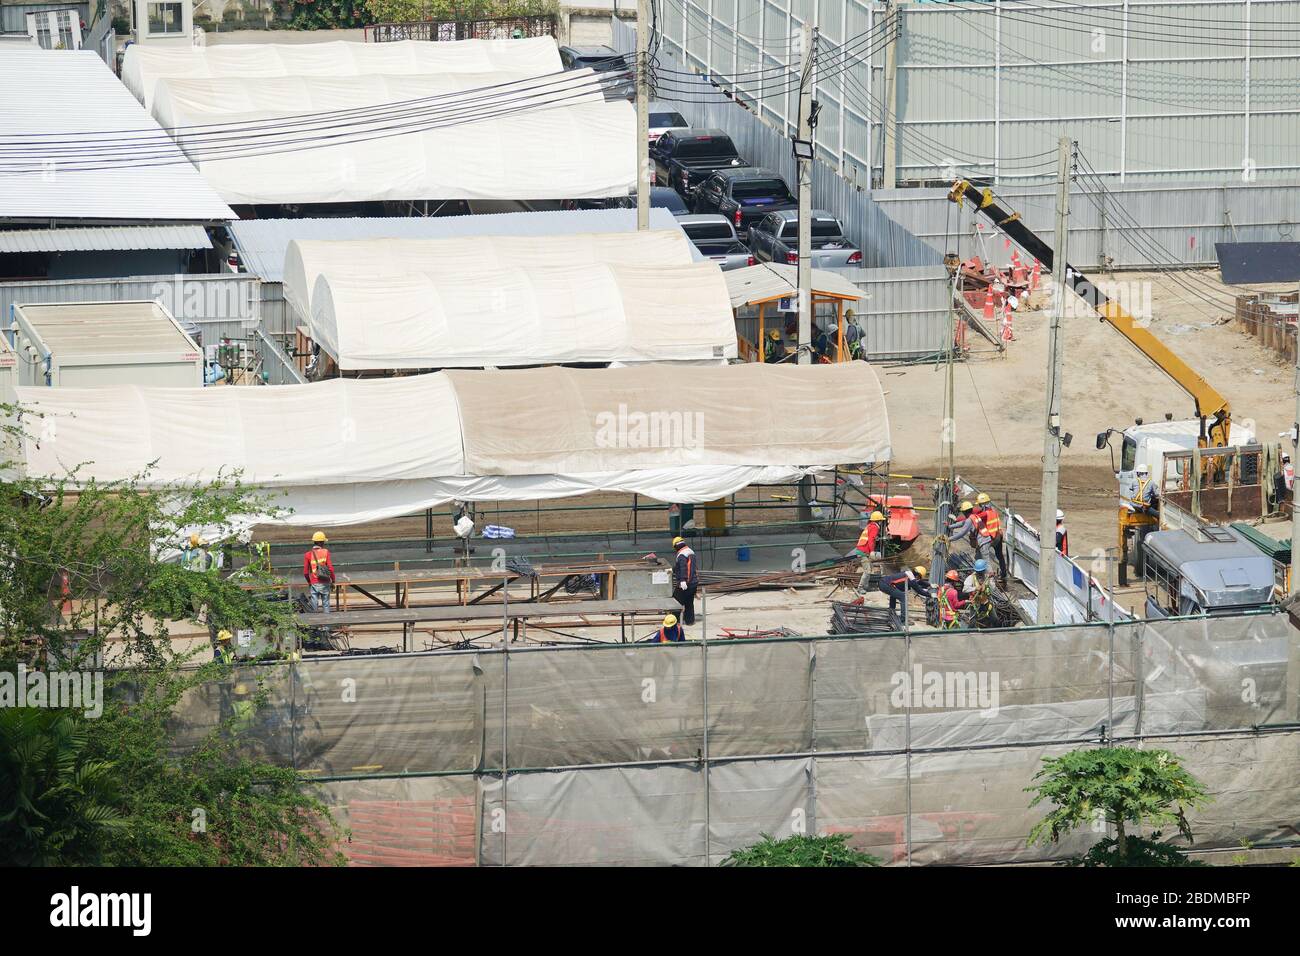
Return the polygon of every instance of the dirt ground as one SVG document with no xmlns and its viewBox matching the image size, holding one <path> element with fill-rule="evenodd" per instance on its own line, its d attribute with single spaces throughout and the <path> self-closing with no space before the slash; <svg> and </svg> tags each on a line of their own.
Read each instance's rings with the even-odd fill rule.
<svg viewBox="0 0 1300 956">
<path fill-rule="evenodd" d="M 1080 314 L 1064 323 L 1062 429 L 1073 434 L 1072 445 L 1063 452 L 1060 494 L 1074 553 L 1114 545 L 1116 492 L 1109 454 L 1095 449 L 1095 435 L 1109 427 L 1122 429 L 1139 417 L 1156 422 L 1168 412 L 1178 419 L 1193 417 L 1192 400 L 1110 326 Z M 954 390 L 957 407 L 953 431 L 957 472 L 1002 500 L 1009 494 L 1012 508 L 1034 521 L 1039 510 L 1047 354 L 1047 312 L 1022 310 L 1013 316 L 1015 339 L 1004 353 L 980 352 L 956 369 Z M 1292 423 L 1292 369 L 1233 324 L 1233 299 L 1244 290 L 1221 285 L 1217 272 L 1201 271 L 1195 281 L 1181 280 L 1202 292 L 1207 302 L 1156 273 L 1116 273 L 1117 281 L 1149 284 L 1152 313 L 1151 330 L 1231 402 L 1235 422 L 1252 420 L 1258 439 L 1271 442 Z M 932 474 L 940 467 L 945 375 L 942 365 L 879 367 L 891 421 L 895 472 Z"/>
</svg>

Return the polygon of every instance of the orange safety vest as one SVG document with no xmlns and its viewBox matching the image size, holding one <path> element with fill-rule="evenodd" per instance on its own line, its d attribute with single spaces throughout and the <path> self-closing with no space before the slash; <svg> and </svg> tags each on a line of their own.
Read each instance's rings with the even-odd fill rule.
<svg viewBox="0 0 1300 956">
<path fill-rule="evenodd" d="M 1000 518 L 996 509 L 990 505 L 986 505 L 982 511 L 982 521 L 985 534 L 990 537 L 998 537 L 1001 533 Z"/>
<path fill-rule="evenodd" d="M 329 550 L 324 548 L 319 549 L 319 555 L 316 548 L 308 549 L 307 556 L 310 562 L 311 573 L 319 583 L 330 583 L 329 577 Z"/>
</svg>

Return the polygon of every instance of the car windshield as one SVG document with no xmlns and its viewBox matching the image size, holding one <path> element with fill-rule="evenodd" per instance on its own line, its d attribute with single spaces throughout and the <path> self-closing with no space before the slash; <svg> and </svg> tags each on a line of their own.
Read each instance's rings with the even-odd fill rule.
<svg viewBox="0 0 1300 956">
<path fill-rule="evenodd" d="M 679 113 L 673 112 L 651 112 L 649 118 L 649 126 L 652 128 L 674 128 L 672 127 L 684 128 L 689 125 Z"/>
<path fill-rule="evenodd" d="M 650 199 L 651 207 L 665 208 L 673 212 L 686 212 L 687 208 L 680 196 L 674 190 L 667 189 L 663 190 L 653 190 Z"/>
<path fill-rule="evenodd" d="M 598 55 L 575 58 L 575 66 L 600 70 L 607 70 L 624 69 L 624 63 L 614 52 L 607 55 Z"/>
<path fill-rule="evenodd" d="M 725 222 L 704 222 L 700 223 L 683 223 L 683 228 L 689 238 L 696 242 L 708 240 L 724 240 L 728 242 L 733 241 L 733 233 L 729 224 Z"/>
<path fill-rule="evenodd" d="M 779 180 L 749 180 L 735 182 L 732 187 L 732 196 L 737 199 L 750 198 L 763 198 L 770 197 L 780 200 L 789 198 L 789 194 L 784 183 Z"/>
<path fill-rule="evenodd" d="M 698 140 L 691 140 L 680 142 L 674 154 L 677 158 L 694 159 L 712 158 L 731 159 L 737 155 L 733 145 L 730 140 L 724 137 Z"/>
</svg>

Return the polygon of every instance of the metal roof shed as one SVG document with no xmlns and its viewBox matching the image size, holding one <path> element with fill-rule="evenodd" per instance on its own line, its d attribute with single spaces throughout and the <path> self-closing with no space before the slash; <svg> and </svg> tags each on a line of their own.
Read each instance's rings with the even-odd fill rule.
<svg viewBox="0 0 1300 956">
<path fill-rule="evenodd" d="M 54 222 L 219 223 L 236 217 L 152 118 L 93 51 L 53 51 L 8 49 L 0 60 L 0 164 L 0 216 L 12 223 L 35 222 L 49 228 Z"/>
<path fill-rule="evenodd" d="M 129 301 L 27 305 L 14 305 L 9 329 L 19 358 L 17 385 L 83 387 L 127 384 L 170 387 L 203 386 L 203 352 L 163 306 L 153 301 Z"/>
</svg>

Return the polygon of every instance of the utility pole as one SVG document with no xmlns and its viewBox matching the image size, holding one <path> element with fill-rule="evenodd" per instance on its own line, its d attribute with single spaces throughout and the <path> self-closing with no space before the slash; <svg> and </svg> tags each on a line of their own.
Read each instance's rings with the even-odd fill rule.
<svg viewBox="0 0 1300 956">
<path fill-rule="evenodd" d="M 882 110 L 882 188 L 893 189 L 897 186 L 896 163 L 897 72 L 897 41 L 900 18 L 897 0 L 886 0 L 887 18 L 884 75 L 886 90 L 881 98 Z"/>
<path fill-rule="evenodd" d="M 649 127 L 649 66 L 648 59 L 649 35 L 651 27 L 650 0 L 637 0 L 635 71 L 635 92 L 637 123 L 635 147 L 637 178 L 637 230 L 649 229 L 650 189 L 650 165 L 648 153 Z"/>
<path fill-rule="evenodd" d="M 1291 494 L 1292 520 L 1290 572 L 1290 580 L 1289 593 L 1293 595 L 1300 592 L 1300 509 L 1295 508 L 1295 493 L 1293 488 Z M 1291 432 L 1292 450 L 1291 454 L 1292 464 L 1300 460 L 1300 396 L 1300 332 L 1297 332 L 1294 388 L 1296 401 L 1296 415 Z"/>
<path fill-rule="evenodd" d="M 1058 146 L 1058 179 L 1055 242 L 1053 252 L 1053 279 L 1056 297 L 1050 322 L 1048 344 L 1047 403 L 1044 444 L 1039 547 L 1037 621 L 1040 626 L 1054 624 L 1055 569 L 1056 563 L 1055 521 L 1058 504 L 1058 482 L 1061 450 L 1060 425 L 1062 351 L 1061 330 L 1067 294 L 1066 281 L 1071 143 L 1068 137 L 1061 137 Z"/>
<path fill-rule="evenodd" d="M 810 22 L 802 24 L 799 111 L 799 127 L 795 150 L 798 172 L 798 202 L 799 206 L 797 279 L 798 283 L 798 365 L 811 364 L 812 315 L 811 248 L 811 175 L 813 156 L 813 89 L 814 33 Z"/>
</svg>

